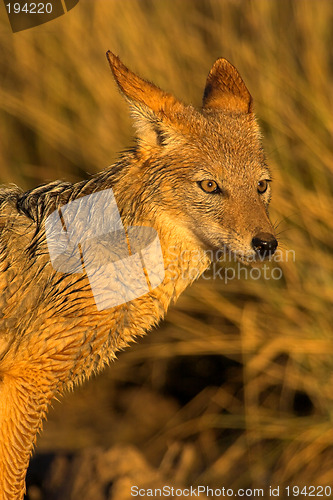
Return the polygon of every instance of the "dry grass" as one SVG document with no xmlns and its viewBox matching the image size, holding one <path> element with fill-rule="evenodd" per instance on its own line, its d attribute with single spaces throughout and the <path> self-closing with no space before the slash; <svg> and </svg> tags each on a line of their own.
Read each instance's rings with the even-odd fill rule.
<svg viewBox="0 0 333 500">
<path fill-rule="evenodd" d="M 231 487 L 256 487 L 261 484 L 332 484 L 333 450 L 332 227 L 332 88 L 333 66 L 332 47 L 333 3 L 329 0 L 270 0 L 219 0 L 160 0 L 82 1 L 70 14 L 43 26 L 12 35 L 1 4 L 0 113 L 0 178 L 2 182 L 14 182 L 26 188 L 54 178 L 77 180 L 111 163 L 117 152 L 128 145 L 131 129 L 126 107 L 113 83 L 104 54 L 108 48 L 119 54 L 130 67 L 186 101 L 199 105 L 206 74 L 216 57 L 225 56 L 239 69 L 254 97 L 274 178 L 271 215 L 279 224 L 282 251 L 295 250 L 295 260 L 280 263 L 284 278 L 279 280 L 247 279 L 230 281 L 226 286 L 222 279 L 200 279 L 170 312 L 162 333 L 150 336 L 122 355 L 110 374 L 117 381 L 131 383 L 140 369 L 147 385 L 158 391 L 175 359 L 204 354 L 220 356 L 233 361 L 225 380 L 202 390 L 156 431 L 145 437 L 147 453 L 155 461 L 172 442 L 193 442 L 198 449 L 199 463 L 188 476 L 189 481 L 221 486 L 221 482 Z"/>
</svg>

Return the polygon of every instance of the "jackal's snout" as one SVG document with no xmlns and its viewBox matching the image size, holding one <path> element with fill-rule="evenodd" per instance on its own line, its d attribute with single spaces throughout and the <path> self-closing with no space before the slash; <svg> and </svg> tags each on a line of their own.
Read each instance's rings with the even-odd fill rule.
<svg viewBox="0 0 333 500">
<path fill-rule="evenodd" d="M 274 254 L 278 245 L 278 243 L 274 235 L 269 233 L 259 232 L 252 240 L 252 247 L 260 258 L 267 258 Z"/>
</svg>

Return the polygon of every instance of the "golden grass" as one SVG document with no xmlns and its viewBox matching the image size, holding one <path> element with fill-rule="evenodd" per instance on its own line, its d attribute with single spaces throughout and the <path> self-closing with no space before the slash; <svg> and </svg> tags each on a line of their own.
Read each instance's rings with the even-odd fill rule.
<svg viewBox="0 0 333 500">
<path fill-rule="evenodd" d="M 333 380 L 332 297 L 333 293 L 332 222 L 332 46 L 333 5 L 331 0 L 275 0 L 223 1 L 167 0 L 83 1 L 69 14 L 46 25 L 13 35 L 6 20 L 3 5 L 0 6 L 1 79 L 0 94 L 0 178 L 2 182 L 14 182 L 26 188 L 56 178 L 76 180 L 109 164 L 116 158 L 115 153 L 128 145 L 131 132 L 127 110 L 114 85 L 105 57 L 106 49 L 113 49 L 131 68 L 184 100 L 199 105 L 206 74 L 216 57 L 225 56 L 239 69 L 254 98 L 274 179 L 271 218 L 278 223 L 283 251 L 295 250 L 295 261 L 281 262 L 283 280 L 234 280 L 225 285 L 222 280 L 202 279 L 193 286 L 170 312 L 162 334 L 152 335 L 121 356 L 121 364 L 113 366 L 113 373 L 127 379 L 138 362 L 152 364 L 182 356 L 208 354 L 221 355 L 241 363 L 243 368 L 221 386 L 201 393 L 178 413 L 152 440 L 158 448 L 161 442 L 192 440 L 202 444 L 215 442 L 217 451 L 203 459 L 199 477 L 191 478 L 193 482 L 243 487 L 261 484 L 332 484 L 333 455 Z M 302 393 L 313 404 L 308 414 L 301 416 L 294 408 L 295 395 Z"/>
</svg>

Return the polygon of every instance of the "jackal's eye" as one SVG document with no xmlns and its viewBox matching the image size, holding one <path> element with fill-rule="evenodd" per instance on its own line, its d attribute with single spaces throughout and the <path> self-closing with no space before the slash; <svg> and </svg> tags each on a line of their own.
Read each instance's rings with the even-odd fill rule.
<svg viewBox="0 0 333 500">
<path fill-rule="evenodd" d="M 214 180 L 202 180 L 204 181 L 199 181 L 198 184 L 201 188 L 201 189 L 207 193 L 216 193 L 220 192 L 220 190 L 217 184 Z"/>
<path fill-rule="evenodd" d="M 269 181 L 265 179 L 263 180 L 258 181 L 257 188 L 259 194 L 263 194 L 267 190 Z"/>
</svg>

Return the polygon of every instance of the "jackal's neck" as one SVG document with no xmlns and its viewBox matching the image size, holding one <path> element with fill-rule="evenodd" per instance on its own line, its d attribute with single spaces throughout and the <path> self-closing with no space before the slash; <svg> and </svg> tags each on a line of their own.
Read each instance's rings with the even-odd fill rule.
<svg viewBox="0 0 333 500">
<path fill-rule="evenodd" d="M 162 285 L 158 288 L 165 310 L 171 300 L 175 300 L 183 290 L 203 273 L 210 263 L 209 257 L 193 234 L 159 204 L 158 197 L 154 191 L 157 183 L 155 178 L 162 174 L 148 165 L 149 159 L 139 156 L 135 150 L 131 154 L 127 155 L 121 163 L 110 169 L 110 175 L 113 189 L 121 217 L 125 226 L 144 226 L 151 227 L 156 230 L 162 250 L 164 263 L 165 275 Z"/>
</svg>

